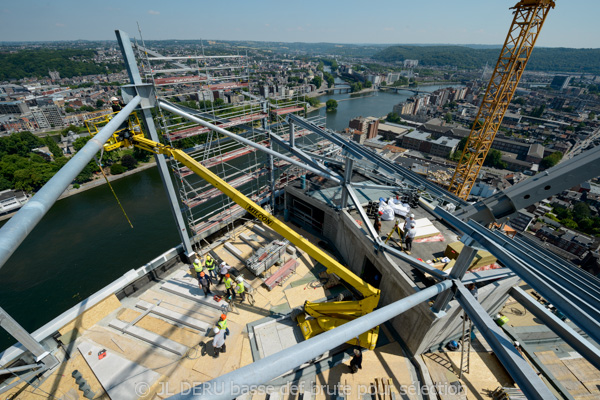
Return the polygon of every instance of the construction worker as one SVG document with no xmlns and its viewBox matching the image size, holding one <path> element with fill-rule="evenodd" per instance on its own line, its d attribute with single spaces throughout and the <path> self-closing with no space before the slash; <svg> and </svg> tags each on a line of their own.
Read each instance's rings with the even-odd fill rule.
<svg viewBox="0 0 600 400">
<path fill-rule="evenodd" d="M 404 235 L 409 228 L 410 230 L 410 226 L 414 223 L 416 225 L 414 214 L 409 214 L 405 220 L 405 221 L 404 225 L 402 229 L 404 233 Z"/>
<path fill-rule="evenodd" d="M 219 321 L 217 324 L 218 329 L 225 331 L 225 337 L 229 334 L 229 330 L 227 324 L 227 315 L 222 313 Z"/>
<path fill-rule="evenodd" d="M 233 286 L 233 282 L 230 276 L 231 275 L 227 273 L 225 276 L 225 280 L 224 281 L 225 287 L 227 294 L 227 296 L 232 297 L 234 296 Z"/>
<path fill-rule="evenodd" d="M 198 281 L 200 281 L 200 274 L 203 270 L 203 266 L 199 259 L 197 258 L 195 258 L 192 264 L 196 273 Z"/>
<path fill-rule="evenodd" d="M 351 373 L 355 373 L 359 370 L 357 369 L 362 369 L 362 354 L 361 350 L 357 348 L 358 349 L 354 349 L 354 354 L 352 358 L 350 363 L 350 367 Z"/>
<path fill-rule="evenodd" d="M 217 327 L 215 327 L 213 331 L 215 334 L 213 340 L 214 358 L 218 358 L 220 352 L 225 353 L 226 351 L 226 346 L 225 341 L 226 335 L 226 331 L 224 328 L 223 330 Z"/>
<path fill-rule="evenodd" d="M 412 243 L 416 235 L 416 224 L 412 222 L 409 229 L 405 233 L 405 238 L 406 253 L 410 255 L 412 248 Z"/>
<path fill-rule="evenodd" d="M 228 273 L 228 272 L 231 267 L 228 265 L 223 261 L 219 266 L 220 279 L 218 284 L 221 284 L 223 280 Z"/>
<path fill-rule="evenodd" d="M 121 111 L 125 104 L 116 97 L 114 96 L 110 98 L 110 102 L 111 106 L 113 112 L 117 112 Z"/>
<path fill-rule="evenodd" d="M 381 222 L 379 218 L 379 215 L 375 215 L 374 224 L 374 228 L 376 232 L 380 237 L 381 234 Z"/>
<path fill-rule="evenodd" d="M 211 278 L 217 278 L 216 271 L 215 272 L 216 265 L 215 261 L 211 256 L 207 254 L 204 266 L 208 272 Z"/>
<path fill-rule="evenodd" d="M 236 286 L 236 290 L 233 296 L 233 300 L 234 299 L 236 298 L 236 294 L 240 295 L 240 302 L 243 302 L 245 299 L 245 290 L 244 281 L 242 276 L 238 276 L 236 279 L 237 284 Z"/>
<path fill-rule="evenodd" d="M 208 295 L 213 293 L 210 290 L 210 288 L 211 282 L 207 274 L 203 271 L 200 274 L 199 286 L 203 291 L 205 295 L 205 299 Z"/>
</svg>

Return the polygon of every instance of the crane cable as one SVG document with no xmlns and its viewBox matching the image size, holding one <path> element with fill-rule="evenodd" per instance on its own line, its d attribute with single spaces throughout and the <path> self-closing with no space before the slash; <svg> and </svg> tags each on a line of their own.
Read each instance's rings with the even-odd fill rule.
<svg viewBox="0 0 600 400">
<path fill-rule="evenodd" d="M 99 168 L 115 198 L 125 217 L 131 228 L 133 229 L 133 226 L 121 203 L 118 198 L 110 182 L 105 174 L 101 164 L 96 156 L 94 156 L 94 158 Z M 104 149 L 102 149 L 101 154 L 101 158 L 103 153 Z"/>
</svg>

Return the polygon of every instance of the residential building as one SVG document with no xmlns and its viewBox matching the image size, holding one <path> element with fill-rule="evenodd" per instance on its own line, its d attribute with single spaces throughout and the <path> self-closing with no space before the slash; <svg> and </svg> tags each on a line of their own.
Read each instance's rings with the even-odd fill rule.
<svg viewBox="0 0 600 400">
<path fill-rule="evenodd" d="M 0 215 L 6 214 L 17 210 L 23 206 L 28 200 L 26 193 L 22 191 L 14 191 L 9 189 L 0 192 Z"/>
<path fill-rule="evenodd" d="M 0 102 L 0 114 L 14 114 L 18 115 L 25 114 L 29 112 L 29 108 L 24 101 L 10 101 L 8 102 Z"/>
<path fill-rule="evenodd" d="M 402 137 L 402 147 L 415 150 L 436 156 L 447 158 L 451 153 L 455 151 L 459 143 L 459 140 L 445 137 L 441 137 L 437 139 L 431 139 L 430 134 L 425 132 L 418 131 L 414 131 L 407 134 Z"/>
</svg>

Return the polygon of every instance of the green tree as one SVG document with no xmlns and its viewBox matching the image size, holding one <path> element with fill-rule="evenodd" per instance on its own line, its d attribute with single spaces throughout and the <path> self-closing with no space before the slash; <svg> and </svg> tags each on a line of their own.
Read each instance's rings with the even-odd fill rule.
<svg viewBox="0 0 600 400">
<path fill-rule="evenodd" d="M 366 87 L 364 88 L 371 88 L 372 86 L 372 82 L 370 81 L 366 81 L 364 86 Z"/>
<path fill-rule="evenodd" d="M 322 61 L 318 63 L 317 67 L 317 71 L 319 71 L 323 72 L 324 69 L 324 65 Z"/>
<path fill-rule="evenodd" d="M 45 139 L 44 137 L 44 141 L 52 154 L 53 154 L 54 158 L 64 157 L 63 152 L 54 140 L 50 137 L 46 137 Z"/>
<path fill-rule="evenodd" d="M 588 119 L 593 120 L 597 119 L 596 118 L 596 113 L 592 111 L 592 113 L 591 111 L 588 115 Z"/>
<path fill-rule="evenodd" d="M 540 166 L 545 169 L 551 168 L 559 163 L 563 156 L 562 152 L 558 152 L 558 151 L 553 153 L 542 159 Z"/>
<path fill-rule="evenodd" d="M 380 84 L 380 86 L 386 86 L 387 85 L 386 81 L 382 81 Z"/>
<path fill-rule="evenodd" d="M 507 164 L 501 160 L 502 154 L 499 150 L 493 149 L 489 149 L 488 153 L 484 162 L 484 166 L 485 165 L 497 168 L 506 168 Z"/>
<path fill-rule="evenodd" d="M 393 112 L 391 112 L 387 114 L 386 120 L 392 123 L 399 123 L 402 121 L 400 117 L 397 113 Z"/>
<path fill-rule="evenodd" d="M 449 112 L 445 114 L 444 118 L 447 123 L 451 123 L 452 121 L 452 114 Z"/>
<path fill-rule="evenodd" d="M 80 130 L 80 128 L 72 124 L 61 130 L 61 135 L 63 136 L 67 136 L 67 135 L 70 131 L 74 133 L 78 133 Z"/>
<path fill-rule="evenodd" d="M 79 108 L 79 111 L 84 112 L 92 112 L 96 110 L 93 107 L 85 105 L 84 105 Z"/>
<path fill-rule="evenodd" d="M 336 110 L 338 106 L 338 102 L 336 100 L 332 99 L 326 101 L 326 110 L 327 112 L 331 112 Z"/>
<path fill-rule="evenodd" d="M 334 59 L 331 63 L 331 69 L 332 71 L 336 71 L 337 70 L 339 66 L 337 62 Z"/>
<path fill-rule="evenodd" d="M 573 216 L 574 220 L 579 222 L 580 221 L 584 219 L 587 219 L 591 217 L 591 211 L 589 207 L 585 202 L 581 201 L 577 203 L 576 203 L 573 208 Z"/>
<path fill-rule="evenodd" d="M 69 106 L 66 106 L 65 108 L 65 112 L 68 113 L 74 113 L 76 110 L 73 108 Z"/>
<path fill-rule="evenodd" d="M 102 99 L 98 99 L 96 102 L 96 107 L 97 109 L 101 109 L 103 107 L 105 103 Z"/>
<path fill-rule="evenodd" d="M 77 151 L 84 147 L 91 138 L 92 137 L 88 136 L 86 137 L 81 137 L 77 139 L 73 142 L 73 148 Z"/>
<path fill-rule="evenodd" d="M 320 76 L 314 76 L 314 77 L 311 81 L 311 83 L 315 85 L 318 90 L 321 87 L 323 80 Z"/>
<path fill-rule="evenodd" d="M 526 104 L 526 100 L 525 99 L 521 97 L 516 97 L 518 98 L 514 98 L 511 102 L 515 104 L 521 105 L 525 105 Z"/>
<path fill-rule="evenodd" d="M 359 92 L 364 88 L 360 82 L 356 82 L 351 84 L 351 91 L 352 93 Z"/>
<path fill-rule="evenodd" d="M 91 180 L 92 180 L 94 171 L 96 171 L 98 167 L 97 166 L 94 161 L 90 161 L 86 166 L 74 180 L 75 183 L 80 184 L 87 182 Z"/>
<path fill-rule="evenodd" d="M 116 175 L 124 173 L 124 172 L 128 169 L 122 165 L 117 163 L 118 164 L 113 164 L 110 168 L 110 172 L 112 175 Z"/>
<path fill-rule="evenodd" d="M 149 161 L 151 154 L 150 152 L 134 147 L 133 153 L 133 157 L 139 162 L 140 162 L 144 163 Z"/>
<path fill-rule="evenodd" d="M 219 108 L 225 104 L 225 101 L 223 99 L 219 98 L 218 98 L 214 100 L 213 104 L 215 108 Z"/>
<path fill-rule="evenodd" d="M 560 222 L 567 228 L 577 230 L 578 228 L 578 223 L 571 219 L 565 219 Z"/>
<path fill-rule="evenodd" d="M 131 170 L 135 168 L 137 165 L 137 161 L 133 156 L 129 154 L 126 154 L 121 157 L 121 163 L 127 170 Z"/>
</svg>

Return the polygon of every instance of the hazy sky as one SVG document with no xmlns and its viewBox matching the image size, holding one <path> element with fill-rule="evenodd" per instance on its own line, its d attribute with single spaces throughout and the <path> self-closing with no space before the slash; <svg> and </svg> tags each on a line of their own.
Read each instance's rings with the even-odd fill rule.
<svg viewBox="0 0 600 400">
<path fill-rule="evenodd" d="M 135 0 L 105 1 L 75 0 L 21 0 L 17 1 L 3 1 L 0 5 L 0 41 L 75 40 L 115 39 L 114 29 L 122 29 L 132 36 L 138 36 L 136 21 L 140 23 L 144 39 L 206 39 L 302 42 L 371 43 L 439 43 L 462 44 L 503 44 L 512 18 L 509 7 L 514 6 L 518 0 L 373 0 L 369 1 L 345 0 L 295 0 L 181 0 L 177 1 Z M 556 0 L 556 8 L 551 10 L 538 42 L 538 46 L 557 47 L 600 48 L 600 25 L 597 21 L 600 10 L 600 0 Z"/>
</svg>

